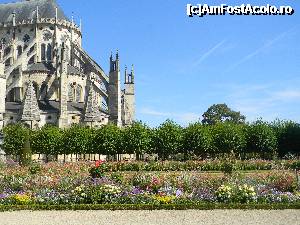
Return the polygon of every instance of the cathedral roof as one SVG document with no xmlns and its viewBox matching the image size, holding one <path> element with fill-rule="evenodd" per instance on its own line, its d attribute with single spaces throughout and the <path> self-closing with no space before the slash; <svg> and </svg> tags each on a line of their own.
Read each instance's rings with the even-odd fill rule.
<svg viewBox="0 0 300 225">
<path fill-rule="evenodd" d="M 52 100 L 46 101 L 38 100 L 38 106 L 41 111 L 45 112 L 49 112 L 58 113 L 59 111 L 59 102 L 57 101 Z M 81 103 L 73 102 L 68 102 L 67 109 L 68 107 L 68 112 L 76 112 L 80 114 L 84 111 L 84 103 L 80 102 Z M 6 102 L 6 104 L 5 108 L 7 112 L 16 113 L 18 113 L 22 108 L 22 103 L 20 102 Z M 108 113 L 107 111 L 103 110 L 100 109 L 100 111 L 106 114 Z"/>
<path fill-rule="evenodd" d="M 56 0 L 27 0 L 25 1 L 21 1 L 13 3 L 0 4 L 0 23 L 3 23 L 12 22 L 12 15 L 15 11 L 16 17 L 16 23 L 24 21 L 22 20 L 35 19 L 36 17 L 36 10 L 38 6 L 39 12 L 39 18 L 55 18 L 55 12 L 57 7 L 58 11 L 58 19 L 61 19 L 68 20 L 61 8 L 57 4 Z"/>
</svg>

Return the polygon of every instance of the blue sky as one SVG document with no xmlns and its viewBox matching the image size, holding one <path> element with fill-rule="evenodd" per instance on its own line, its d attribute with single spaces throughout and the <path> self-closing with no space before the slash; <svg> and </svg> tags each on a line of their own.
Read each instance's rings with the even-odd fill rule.
<svg viewBox="0 0 300 225">
<path fill-rule="evenodd" d="M 183 125 L 199 119 L 209 106 L 216 103 L 224 103 L 245 115 L 248 121 L 252 121 L 260 117 L 269 121 L 276 118 L 300 121 L 300 7 L 297 1 L 264 0 L 256 1 L 220 1 L 154 0 L 150 1 L 132 0 L 125 1 L 121 0 L 57 0 L 69 17 L 73 12 L 77 23 L 82 17 L 83 25 L 83 46 L 92 57 L 108 72 L 110 52 L 119 48 L 123 73 L 125 65 L 135 64 L 136 98 L 137 118 L 153 126 L 157 125 L 169 118 Z M 229 5 L 239 5 L 243 3 L 250 3 L 254 5 L 272 4 L 277 5 L 291 5 L 295 11 L 294 16 L 211 16 L 190 18 L 186 16 L 186 3 L 208 3 L 212 5 L 225 3 Z"/>
</svg>

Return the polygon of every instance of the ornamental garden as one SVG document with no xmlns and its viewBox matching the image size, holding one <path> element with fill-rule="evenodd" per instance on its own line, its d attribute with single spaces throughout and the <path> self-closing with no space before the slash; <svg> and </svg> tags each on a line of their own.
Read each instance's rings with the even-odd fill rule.
<svg viewBox="0 0 300 225">
<path fill-rule="evenodd" d="M 300 149 L 300 125 L 290 121 L 277 121 L 270 123 L 260 121 L 239 124 L 226 122 L 207 125 L 195 123 L 184 128 L 173 122 L 168 120 L 155 129 L 139 122 L 123 129 L 113 125 L 107 125 L 97 129 L 77 125 L 67 129 L 61 129 L 51 126 L 44 127 L 39 130 L 29 130 L 20 124 L 7 126 L 3 129 L 4 137 L 3 148 L 7 157 L 0 165 L 0 210 L 15 209 L 188 209 L 243 208 L 278 209 L 289 208 L 300 208 L 299 175 L 300 161 L 298 157 Z M 135 160 L 124 160 L 126 155 L 134 155 Z M 37 154 L 44 160 L 32 160 Z M 68 160 L 72 154 L 73 163 Z"/>
</svg>

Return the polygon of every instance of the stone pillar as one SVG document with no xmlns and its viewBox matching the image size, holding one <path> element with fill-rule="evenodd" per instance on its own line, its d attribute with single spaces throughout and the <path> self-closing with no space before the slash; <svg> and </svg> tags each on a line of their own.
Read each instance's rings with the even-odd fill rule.
<svg viewBox="0 0 300 225">
<path fill-rule="evenodd" d="M 0 128 L 2 128 L 4 124 L 4 120 L 5 106 L 6 88 L 6 79 L 4 71 L 5 66 L 4 66 L 3 62 L 0 62 Z"/>
<path fill-rule="evenodd" d="M 67 73 L 67 68 L 68 64 L 67 59 L 67 53 L 64 44 L 63 44 L 61 52 L 61 61 L 60 80 L 60 113 L 59 117 L 58 126 L 61 128 L 67 127 L 68 125 L 68 111 L 67 107 L 68 95 Z"/>
</svg>

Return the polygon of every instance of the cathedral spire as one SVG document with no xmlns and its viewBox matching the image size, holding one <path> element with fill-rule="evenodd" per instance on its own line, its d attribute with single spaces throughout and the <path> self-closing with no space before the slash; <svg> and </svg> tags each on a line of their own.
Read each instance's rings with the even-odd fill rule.
<svg viewBox="0 0 300 225">
<path fill-rule="evenodd" d="M 40 111 L 38 105 L 37 99 L 32 80 L 31 82 L 30 80 L 24 97 L 23 107 L 22 110 L 21 121 L 26 122 L 30 122 L 32 129 L 32 122 L 35 122 L 40 121 Z"/>
</svg>

